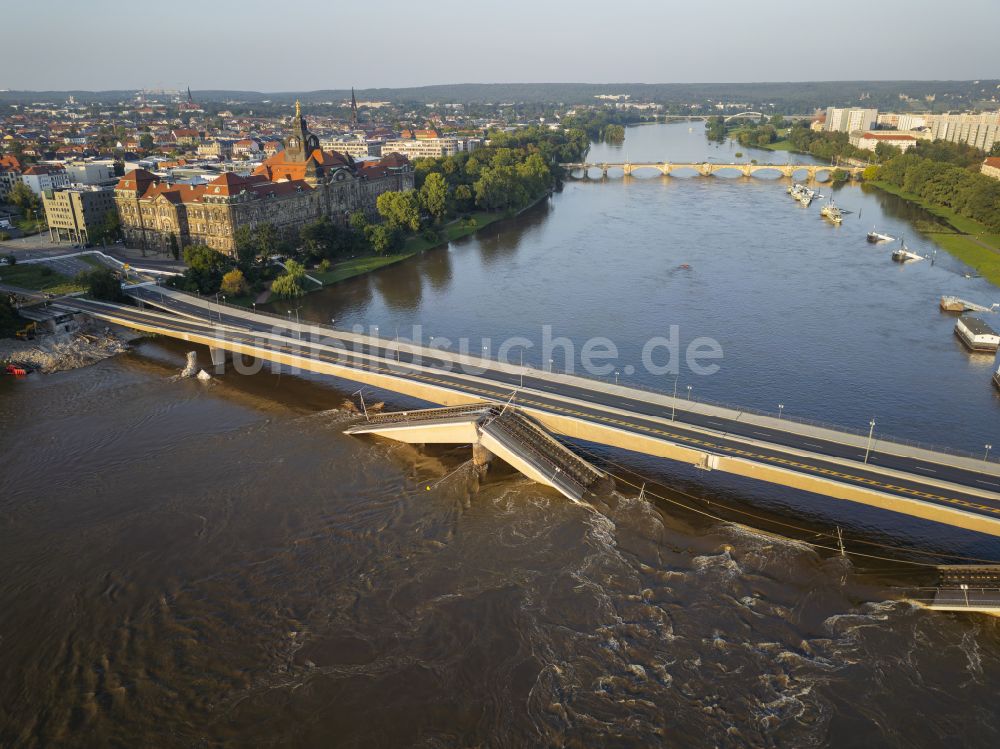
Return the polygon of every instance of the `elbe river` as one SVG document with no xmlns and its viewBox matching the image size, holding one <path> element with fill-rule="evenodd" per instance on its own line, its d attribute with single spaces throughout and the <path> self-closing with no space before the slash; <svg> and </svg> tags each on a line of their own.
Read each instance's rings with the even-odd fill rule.
<svg viewBox="0 0 1000 749">
<path fill-rule="evenodd" d="M 466 448 L 424 449 L 341 434 L 354 415 L 342 407 L 356 386 L 315 376 L 227 373 L 208 383 L 177 379 L 187 348 L 179 342 L 149 338 L 125 355 L 79 370 L 0 384 L 0 746 L 499 746 L 938 746 L 996 746 L 1000 735 L 994 692 L 1000 681 L 1000 637 L 995 618 L 928 613 L 900 600 L 892 587 L 914 583 L 896 562 L 849 558 L 807 545 L 842 527 L 850 549 L 901 559 L 928 560 L 927 551 L 1000 560 L 1000 545 L 987 539 L 864 508 L 610 451 L 597 455 L 611 471 L 648 480 L 656 497 L 640 497 L 627 486 L 593 507 L 576 505 L 508 470 L 475 477 Z M 1000 292 L 935 246 L 915 225 L 929 217 L 893 197 L 855 185 L 821 187 L 850 213 L 838 228 L 788 198 L 786 180 L 758 178 L 664 178 L 654 174 L 570 182 L 543 204 L 465 240 L 302 299 L 302 318 L 410 337 L 414 329 L 492 352 L 513 335 L 532 340 L 524 360 L 542 368 L 543 325 L 580 348 L 589 339 L 606 336 L 620 352 L 614 367 L 625 381 L 671 391 L 675 379 L 641 366 L 643 344 L 676 328 L 681 350 L 698 337 L 713 339 L 723 351 L 714 374 L 698 374 L 684 363 L 676 377 L 680 394 L 719 401 L 866 430 L 874 416 L 878 432 L 975 452 L 999 438 L 1000 398 L 990 383 L 991 357 L 969 356 L 952 334 L 954 318 L 937 310 L 943 293 L 991 304 Z M 629 128 L 623 146 L 593 145 L 590 161 L 718 161 L 807 159 L 706 141 L 702 122 Z M 932 259 L 900 267 L 864 236 L 875 225 Z M 806 528 L 791 540 L 685 511 L 672 501 L 702 508 L 776 532 L 782 522 Z M 391 408 L 414 405 L 401 397 L 368 392 Z"/>
</svg>

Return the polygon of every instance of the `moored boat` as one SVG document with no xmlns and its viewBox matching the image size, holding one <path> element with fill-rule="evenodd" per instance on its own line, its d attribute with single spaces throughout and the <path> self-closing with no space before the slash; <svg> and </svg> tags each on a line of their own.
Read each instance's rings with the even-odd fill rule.
<svg viewBox="0 0 1000 749">
<path fill-rule="evenodd" d="M 867 234 L 867 241 L 870 243 L 875 243 L 891 241 L 895 241 L 895 237 L 884 233 L 877 232 L 873 226 L 873 230 Z"/>
<path fill-rule="evenodd" d="M 964 315 L 958 319 L 954 331 L 957 337 L 973 352 L 996 352 L 1000 347 L 1000 335 L 981 319 Z"/>
<path fill-rule="evenodd" d="M 894 262 L 903 263 L 914 261 L 923 260 L 924 258 L 918 254 L 913 252 L 906 246 L 904 241 L 901 239 L 901 243 L 899 247 L 892 252 L 891 257 Z"/>
<path fill-rule="evenodd" d="M 820 215 L 834 223 L 839 224 L 843 221 L 843 216 L 841 211 L 831 199 L 831 202 L 823 206 L 820 211 Z"/>
</svg>

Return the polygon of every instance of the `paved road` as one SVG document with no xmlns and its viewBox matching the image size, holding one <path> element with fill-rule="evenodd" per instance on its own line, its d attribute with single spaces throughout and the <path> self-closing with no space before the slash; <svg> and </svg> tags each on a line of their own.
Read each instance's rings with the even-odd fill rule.
<svg viewBox="0 0 1000 749">
<path fill-rule="evenodd" d="M 515 401 L 521 406 L 577 418 L 711 452 L 741 458 L 809 475 L 1000 519 L 1000 479 L 991 474 L 949 466 L 945 463 L 882 455 L 865 465 L 856 447 L 832 441 L 821 443 L 788 432 L 755 428 L 743 435 L 739 422 L 713 423 L 702 415 L 679 409 L 673 422 L 660 406 L 650 406 L 639 390 L 631 397 L 578 387 L 571 387 L 539 377 L 527 377 Z M 184 301 L 166 299 L 159 303 L 178 312 L 197 315 L 201 320 L 179 318 L 170 323 L 173 330 L 201 333 L 287 353 L 308 356 L 317 360 L 443 386 L 481 398 L 506 401 L 519 385 L 520 376 L 494 371 L 472 376 L 458 372 L 427 372 L 403 360 L 395 362 L 396 352 L 376 345 L 342 349 L 289 336 L 269 341 L 260 334 L 274 335 L 278 320 L 248 320 L 221 309 L 221 321 L 228 329 L 220 335 L 217 320 L 204 321 L 204 308 Z M 128 309 L 120 313 L 134 320 L 163 326 L 163 316 L 154 312 Z M 73 301 L 81 307 L 101 311 L 97 304 Z M 887 474 L 880 467 L 906 472 L 906 476 Z M 358 354 L 381 357 L 382 361 L 359 358 Z M 423 367 L 435 364 L 425 357 Z M 952 484 L 935 485 L 935 481 Z"/>
<path fill-rule="evenodd" d="M 659 418 L 672 418 L 678 426 L 688 425 L 756 441 L 764 441 L 809 452 L 819 452 L 829 457 L 855 461 L 865 459 L 865 448 L 857 445 L 857 436 L 844 442 L 813 435 L 807 436 L 785 429 L 744 422 L 686 409 L 684 400 L 679 400 L 676 412 L 661 404 L 650 402 L 647 394 L 640 390 L 633 390 L 627 395 L 619 395 L 588 387 L 572 385 L 534 374 L 517 375 L 494 368 L 479 376 L 508 386 L 504 398 L 509 397 L 512 390 L 523 388 L 586 401 Z M 928 478 L 957 483 L 988 491 L 1000 491 L 1000 476 L 956 466 L 947 454 L 939 454 L 936 460 L 889 454 L 879 452 L 877 439 L 867 461 L 870 465 L 908 472 L 918 471 Z M 272 332 L 279 319 L 263 317 L 259 320 L 249 320 L 224 306 L 212 305 L 208 312 L 203 305 L 211 303 L 199 299 L 191 301 L 159 294 L 154 290 L 136 290 L 136 294 L 159 307 L 202 319 L 210 319 L 227 325 L 265 333 Z M 396 349 L 348 343 L 351 350 L 392 360 L 397 358 Z M 444 367 L 450 362 L 427 354 L 418 358 L 422 365 Z M 414 357 L 404 351 L 399 354 L 400 363 L 414 363 Z M 328 335 L 336 336 L 336 330 L 324 328 Z"/>
</svg>

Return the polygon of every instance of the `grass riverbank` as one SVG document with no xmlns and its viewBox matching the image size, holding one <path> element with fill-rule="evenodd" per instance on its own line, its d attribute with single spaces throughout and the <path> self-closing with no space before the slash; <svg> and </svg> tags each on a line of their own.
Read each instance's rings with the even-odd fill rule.
<svg viewBox="0 0 1000 749">
<path fill-rule="evenodd" d="M 8 284 L 26 289 L 56 294 L 64 294 L 84 290 L 83 286 L 77 283 L 71 278 L 53 271 L 42 263 L 34 263 L 28 264 L 22 263 L 17 265 L 0 266 L 0 280 Z"/>
<path fill-rule="evenodd" d="M 458 219 L 442 226 L 440 239 L 429 240 L 419 235 L 413 235 L 406 238 L 401 249 L 395 253 L 384 255 L 371 254 L 353 258 L 336 264 L 327 272 L 309 271 L 310 275 L 322 281 L 324 287 L 378 270 L 382 268 L 408 259 L 419 253 L 444 246 L 453 241 L 473 234 L 483 228 L 498 221 L 516 216 L 519 212 L 492 212 L 480 211 L 472 214 L 468 219 Z"/>
<path fill-rule="evenodd" d="M 356 277 L 408 259 L 419 253 L 446 245 L 450 242 L 469 235 L 497 221 L 514 214 L 483 212 L 477 212 L 468 219 L 459 219 L 444 225 L 441 229 L 441 237 L 437 240 L 430 241 L 419 235 L 413 235 L 406 238 L 401 249 L 397 252 L 384 255 L 371 254 L 353 258 L 337 263 L 327 272 L 309 271 L 310 275 L 320 280 L 326 286 Z"/>
<path fill-rule="evenodd" d="M 920 227 L 921 232 L 929 235 L 948 252 L 975 269 L 985 278 L 995 285 L 1000 286 L 1000 234 L 991 234 L 985 226 L 974 220 L 961 216 L 947 208 L 927 202 L 918 196 L 881 181 L 871 181 L 866 183 L 886 192 L 902 198 L 921 207 L 940 220 L 940 230 L 927 226 Z"/>
<path fill-rule="evenodd" d="M 308 270 L 308 275 L 322 282 L 322 288 L 310 282 L 304 292 L 308 293 L 353 278 L 373 272 L 385 267 L 407 260 L 420 253 L 445 246 L 452 241 L 471 235 L 483 228 L 499 221 L 519 215 L 547 197 L 546 195 L 519 211 L 495 212 L 479 211 L 472 214 L 466 219 L 458 219 L 442 226 L 439 239 L 431 241 L 419 235 L 408 236 L 398 252 L 383 255 L 369 254 L 352 258 L 335 264 L 327 271 Z M 256 298 L 256 293 L 227 299 L 231 303 L 250 308 Z M 263 304 L 270 304 L 279 300 L 269 299 Z"/>
<path fill-rule="evenodd" d="M 766 150 L 777 151 L 783 151 L 791 153 L 804 153 L 800 151 L 797 151 L 791 141 L 787 140 L 780 140 L 769 144 L 760 146 L 759 147 Z"/>
</svg>

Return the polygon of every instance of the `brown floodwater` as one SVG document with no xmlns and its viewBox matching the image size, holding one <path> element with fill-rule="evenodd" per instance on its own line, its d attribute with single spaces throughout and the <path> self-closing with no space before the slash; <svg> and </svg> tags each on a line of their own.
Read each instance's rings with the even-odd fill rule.
<svg viewBox="0 0 1000 749">
<path fill-rule="evenodd" d="M 995 690 L 1000 681 L 1000 633 L 996 619 L 929 613 L 903 601 L 895 586 L 917 579 L 890 561 L 856 559 L 685 511 L 670 501 L 754 511 L 768 529 L 786 521 L 824 533 L 843 526 L 851 548 L 914 561 L 927 549 L 1000 559 L 995 543 L 889 515 L 611 451 L 596 451 L 606 467 L 649 477 L 660 500 L 625 487 L 592 506 L 574 504 L 500 466 L 481 479 L 470 469 L 468 448 L 424 449 L 342 434 L 355 415 L 342 406 L 356 387 L 324 377 L 227 373 L 207 383 L 177 379 L 187 347 L 157 338 L 85 370 L 0 381 L 0 747 L 90 746 L 226 747 L 821 746 L 996 746 L 1000 736 Z M 990 368 L 956 348 L 934 295 L 966 287 L 988 299 L 982 280 L 964 278 L 954 260 L 899 270 L 863 243 L 872 222 L 900 228 L 915 217 L 857 188 L 843 188 L 837 202 L 864 209 L 865 222 L 834 229 L 791 204 L 779 183 L 638 180 L 571 184 L 551 202 L 492 233 L 304 299 L 302 315 L 388 330 L 421 322 L 429 335 L 513 335 L 547 323 L 574 340 L 608 334 L 629 358 L 643 338 L 677 321 L 685 335 L 714 335 L 727 351 L 722 368 L 714 377 L 680 376 L 708 395 L 763 408 L 782 398 L 790 411 L 851 425 L 874 408 L 903 435 L 972 448 L 995 432 L 999 403 L 978 381 Z M 686 127 L 629 137 L 633 150 L 648 138 L 695 149 Z M 802 346 L 781 345 L 773 332 L 794 315 Z M 413 402 L 375 392 L 393 408 Z M 864 540 L 910 549 L 882 551 Z"/>
</svg>

